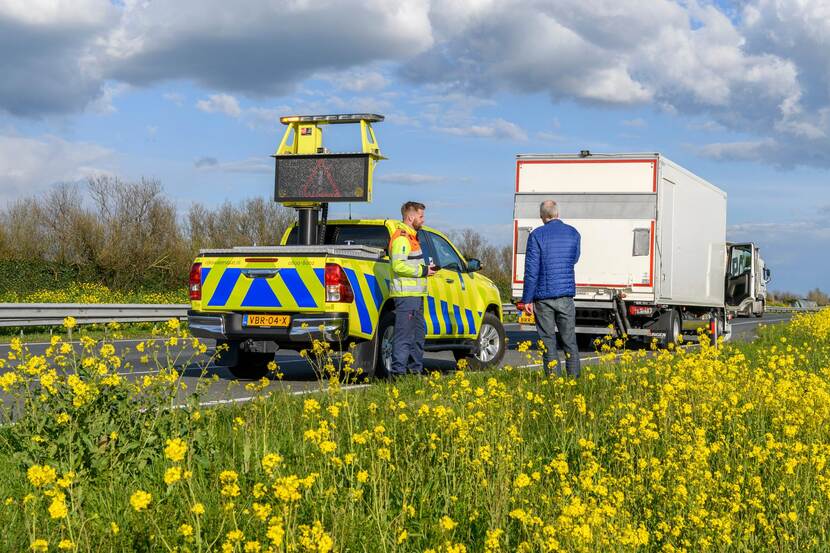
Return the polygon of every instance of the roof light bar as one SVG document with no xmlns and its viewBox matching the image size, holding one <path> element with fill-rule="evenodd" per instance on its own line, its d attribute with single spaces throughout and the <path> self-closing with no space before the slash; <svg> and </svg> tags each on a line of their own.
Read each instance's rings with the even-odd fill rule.
<svg viewBox="0 0 830 553">
<path fill-rule="evenodd" d="M 281 117 L 279 121 L 283 124 L 298 123 L 326 123 L 330 124 L 347 123 L 359 123 L 360 121 L 375 122 L 379 122 L 384 121 L 384 116 L 376 114 L 364 113 L 359 114 L 343 114 L 321 115 L 298 115 Z"/>
</svg>

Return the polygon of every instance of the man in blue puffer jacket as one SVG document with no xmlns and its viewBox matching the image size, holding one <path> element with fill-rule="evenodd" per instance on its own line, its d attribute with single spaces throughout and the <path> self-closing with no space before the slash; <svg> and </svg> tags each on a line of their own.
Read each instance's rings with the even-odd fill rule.
<svg viewBox="0 0 830 553">
<path fill-rule="evenodd" d="M 527 314 L 535 315 L 538 333 L 545 347 L 543 357 L 544 369 L 549 376 L 551 368 L 555 368 L 557 375 L 561 375 L 561 368 L 558 359 L 556 332 L 558 327 L 565 351 L 567 374 L 576 377 L 580 375 L 580 361 L 575 329 L 576 320 L 574 298 L 576 290 L 574 268 L 580 256 L 580 235 L 578 230 L 560 221 L 556 201 L 546 200 L 540 204 L 540 216 L 544 225 L 531 232 L 527 243 L 525 264 L 523 297 L 524 309 Z"/>
</svg>

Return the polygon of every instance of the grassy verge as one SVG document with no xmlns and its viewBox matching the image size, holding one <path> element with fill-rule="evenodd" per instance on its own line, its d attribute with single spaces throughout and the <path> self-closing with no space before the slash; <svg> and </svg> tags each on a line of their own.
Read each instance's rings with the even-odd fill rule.
<svg viewBox="0 0 830 553">
<path fill-rule="evenodd" d="M 268 381 L 247 384 L 258 399 L 247 404 L 207 410 L 198 407 L 199 386 L 185 409 L 158 409 L 173 404 L 180 382 L 164 343 L 147 344 L 145 361 L 163 370 L 134 383 L 112 376 L 120 358 L 110 347 L 88 341 L 80 353 L 57 344 L 43 359 L 14 352 L 0 383 L 23 407 L 15 424 L 0 430 L 0 518 L 6 522 L 0 549 L 137 550 L 222 551 L 595 551 L 644 549 L 658 551 L 827 549 L 830 506 L 830 369 L 830 312 L 797 317 L 791 324 L 763 328 L 757 342 L 695 351 L 625 352 L 613 363 L 614 345 L 603 346 L 608 359 L 585 369 L 581 379 L 545 378 L 540 372 L 514 369 L 405 379 L 346 393 L 333 381 L 327 391 L 308 397 L 269 392 Z M 320 343 L 308 354 L 323 371 L 330 359 Z M 167 345 L 188 339 L 176 323 L 169 324 Z"/>
<path fill-rule="evenodd" d="M 153 329 L 157 327 L 157 323 L 147 322 L 140 323 L 116 323 L 77 325 L 70 337 L 64 328 L 51 326 L 39 327 L 6 327 L 0 328 L 0 344 L 7 344 L 16 339 L 24 343 L 48 342 L 58 335 L 63 340 L 78 340 L 86 336 L 97 341 L 104 340 L 131 339 L 149 337 L 153 335 Z"/>
</svg>

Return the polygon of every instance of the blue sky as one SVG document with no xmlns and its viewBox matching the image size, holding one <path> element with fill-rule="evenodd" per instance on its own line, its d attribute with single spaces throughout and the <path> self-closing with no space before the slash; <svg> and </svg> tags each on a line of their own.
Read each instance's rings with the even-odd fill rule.
<svg viewBox="0 0 830 553">
<path fill-rule="evenodd" d="M 272 154 L 283 131 L 277 117 L 293 113 L 377 112 L 388 118 L 375 127 L 384 154 L 390 158 L 377 168 L 374 203 L 352 206 L 354 215 L 394 216 L 401 202 L 411 198 L 428 204 L 428 222 L 443 230 L 475 227 L 496 244 L 510 241 L 515 154 L 531 152 L 658 151 L 726 190 L 729 196 L 729 239 L 758 241 L 774 274 L 772 288 L 804 292 L 816 286 L 830 291 L 830 78 L 830 9 L 826 1 L 751 0 L 731 3 L 608 0 L 401 2 L 368 1 L 270 2 L 166 1 L 39 1 L 0 4 L 0 202 L 43 192 L 56 182 L 79 181 L 100 172 L 127 178 L 156 177 L 184 213 L 194 201 L 211 204 L 273 194 Z M 332 150 L 353 150 L 358 142 L 355 130 L 339 126 L 325 135 Z M 334 206 L 333 214 L 346 214 L 346 206 Z"/>
</svg>

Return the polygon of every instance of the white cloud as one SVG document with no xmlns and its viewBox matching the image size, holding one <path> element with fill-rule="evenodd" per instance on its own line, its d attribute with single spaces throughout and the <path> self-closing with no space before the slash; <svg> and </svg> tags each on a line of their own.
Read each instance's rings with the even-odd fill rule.
<svg viewBox="0 0 830 553">
<path fill-rule="evenodd" d="M 697 149 L 699 154 L 710 159 L 727 160 L 774 161 L 766 158 L 776 147 L 776 143 L 770 139 L 765 140 L 725 142 L 705 144 Z"/>
<path fill-rule="evenodd" d="M 199 110 L 210 113 L 221 113 L 238 119 L 242 112 L 237 99 L 234 96 L 226 94 L 214 94 L 205 99 L 198 100 L 195 105 Z"/>
<path fill-rule="evenodd" d="M 624 126 L 638 128 L 642 128 L 648 126 L 645 120 L 641 118 L 635 118 L 631 119 L 624 120 L 620 123 Z"/>
<path fill-rule="evenodd" d="M 75 182 L 96 174 L 111 172 L 114 161 L 114 151 L 96 144 L 84 142 L 71 142 L 55 136 L 47 135 L 37 138 L 24 137 L 13 134 L 0 134 L 0 180 L 3 184 L 1 194 L 8 199 L 17 198 L 39 192 L 58 182 Z"/>
<path fill-rule="evenodd" d="M 379 174 L 374 177 L 375 182 L 409 185 L 417 185 L 439 183 L 445 181 L 447 177 L 436 175 L 432 175 L 416 173 L 393 173 L 389 174 Z"/>
<path fill-rule="evenodd" d="M 0 103 L 0 109 L 16 116 L 40 116 L 45 114 L 81 111 L 93 100 L 102 94 L 104 82 L 98 62 L 99 52 L 97 43 L 117 22 L 117 9 L 107 0 L 52 1 L 37 0 L 30 2 L 15 1 L 0 2 Z"/>
<path fill-rule="evenodd" d="M 171 102 L 176 105 L 180 107 L 184 104 L 185 98 L 182 94 L 174 92 L 169 92 L 162 95 L 164 99 Z"/>
<path fill-rule="evenodd" d="M 528 138 L 526 132 L 514 123 L 498 118 L 493 120 L 465 126 L 438 126 L 434 128 L 435 131 L 457 136 L 469 137 L 486 138 L 506 139 L 518 141 L 524 141 Z"/>
<path fill-rule="evenodd" d="M 162 0 L 151 2 L 129 2 L 124 6 L 121 24 L 107 39 L 108 73 L 123 81 L 141 85 L 172 79 L 185 79 L 207 88 L 256 96 L 279 95 L 294 90 L 299 82 L 317 73 L 362 66 L 384 60 L 401 61 L 429 47 L 433 42 L 427 4 L 425 0 L 404 0 L 390 4 L 382 0 L 329 0 L 268 3 L 255 0 L 239 0 L 231 11 L 221 0 Z M 377 77 L 370 77 L 366 85 L 377 82 Z"/>
<path fill-rule="evenodd" d="M 207 156 L 197 159 L 194 163 L 195 168 L 202 171 L 233 173 L 260 174 L 273 174 L 274 170 L 273 160 L 269 162 L 267 158 L 252 158 L 222 162 L 216 158 Z"/>
</svg>

